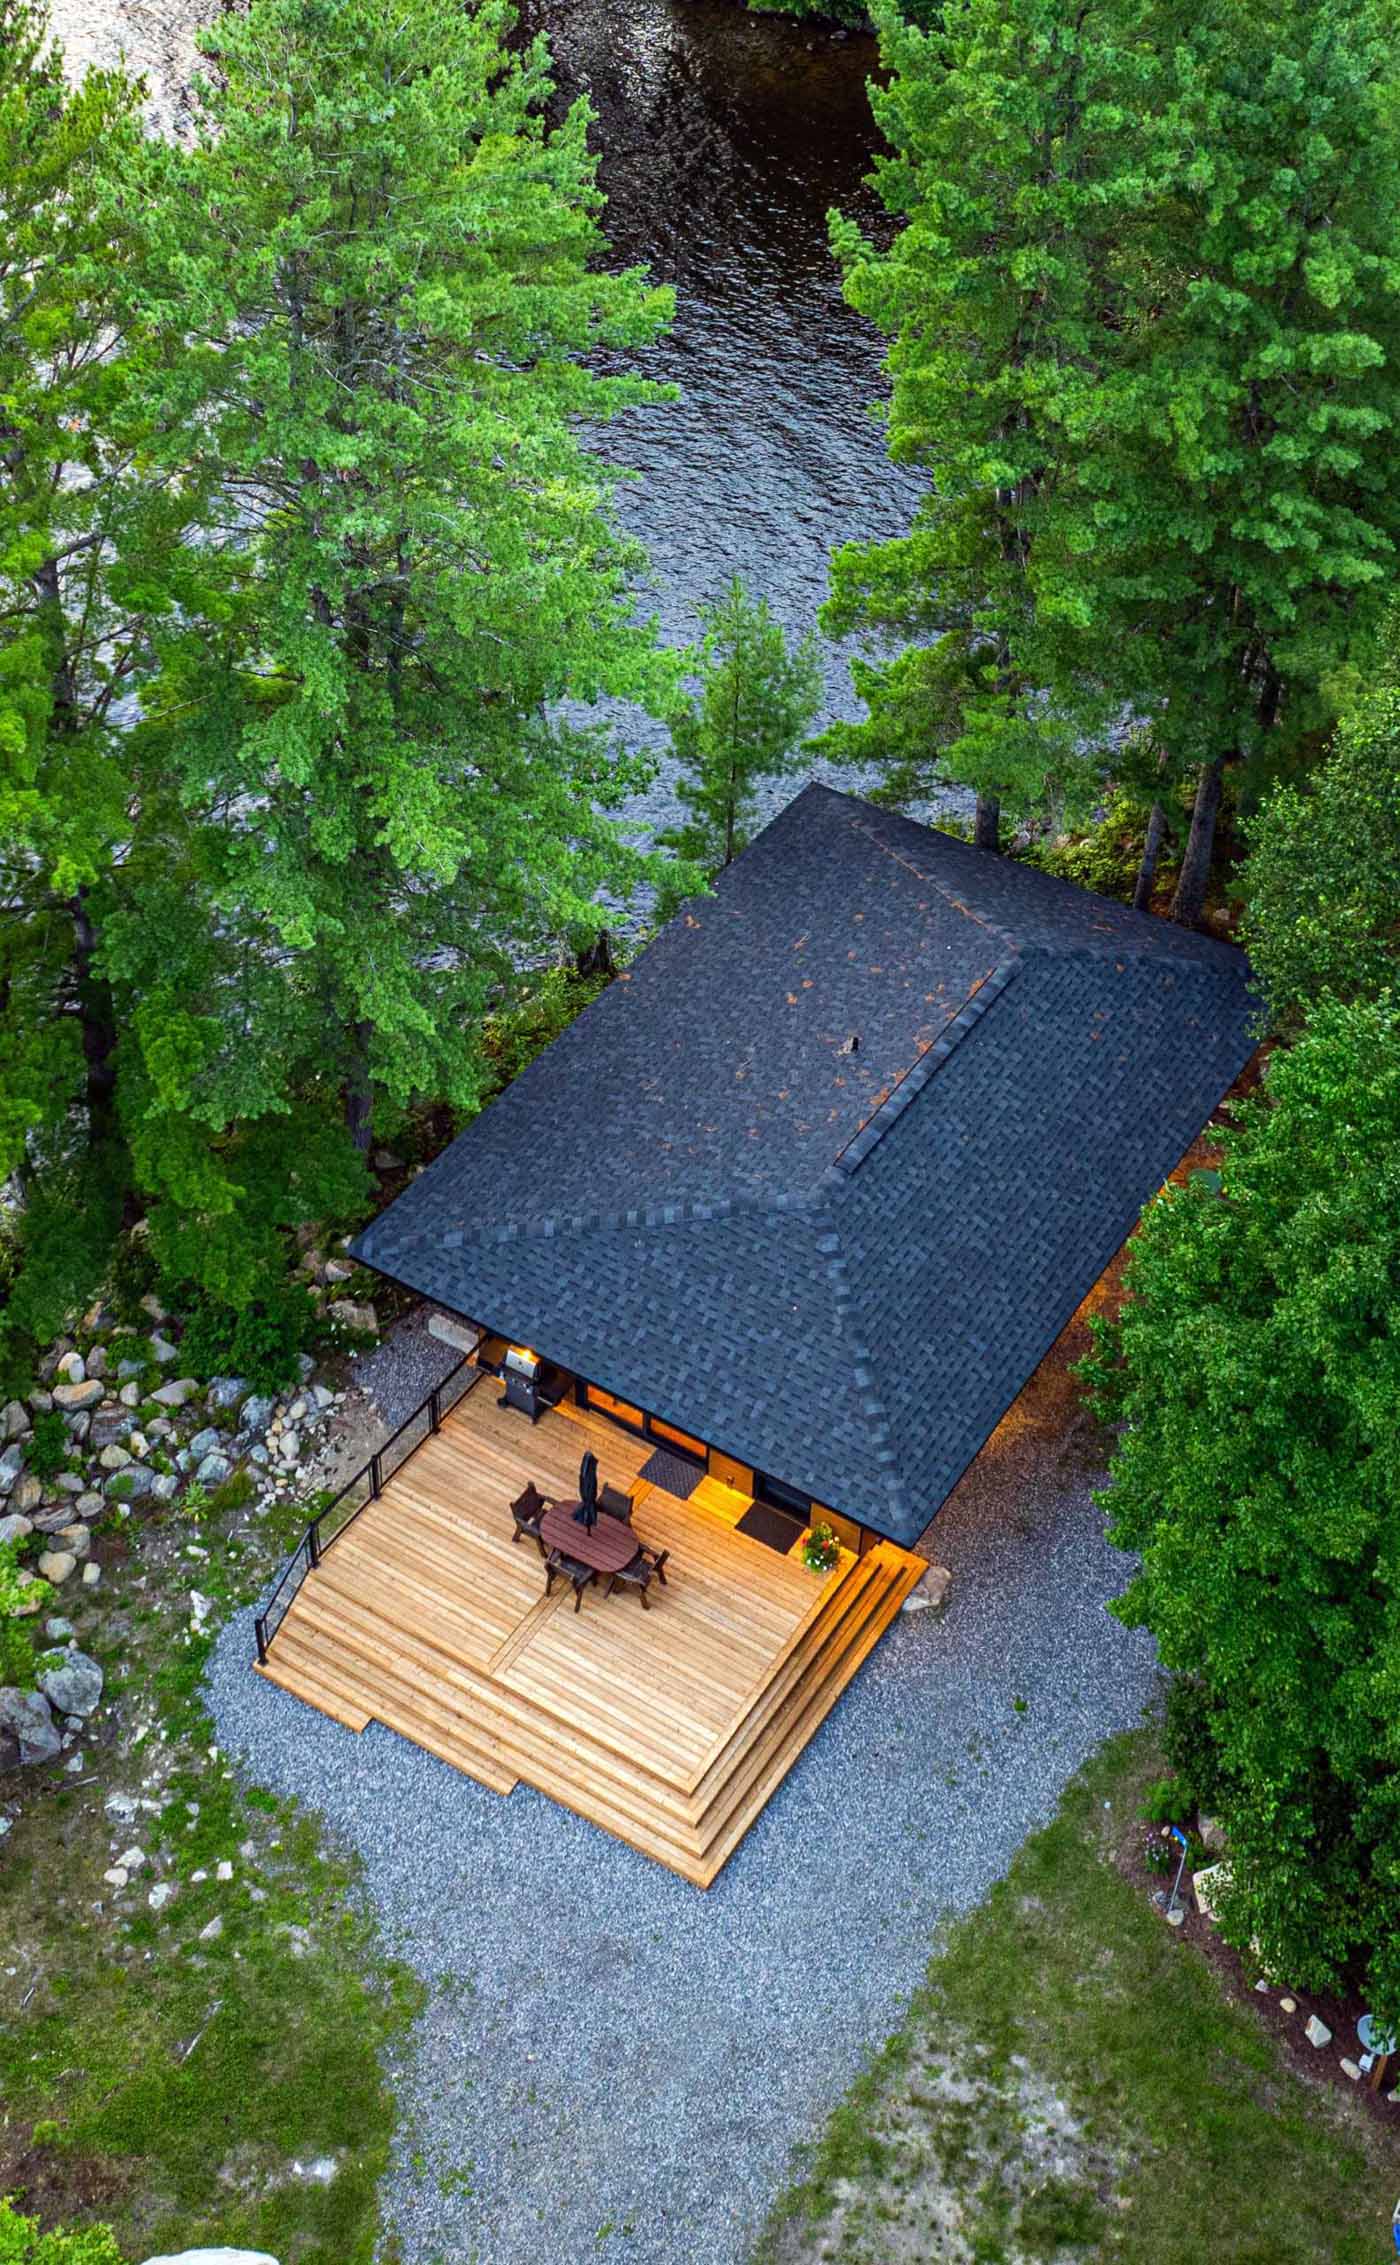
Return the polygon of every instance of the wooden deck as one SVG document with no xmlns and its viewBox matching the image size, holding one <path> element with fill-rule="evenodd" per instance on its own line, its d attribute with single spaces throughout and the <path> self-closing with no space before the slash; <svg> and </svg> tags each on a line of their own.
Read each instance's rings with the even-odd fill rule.
<svg viewBox="0 0 1400 2265">
<path fill-rule="evenodd" d="M 273 1642 L 264 1674 L 358 1732 L 375 1718 L 504 1795 L 523 1779 L 703 1888 L 711 1883 L 923 1572 L 923 1561 L 883 1542 L 858 1560 L 847 1553 L 825 1577 L 733 1530 L 722 1505 L 697 1507 L 636 1479 L 651 1448 L 584 1410 L 548 1412 L 536 1426 L 499 1406 L 495 1381 L 485 1376 L 328 1551 L 303 1585 Z M 529 1477 L 554 1496 L 575 1493 L 580 1452 L 591 1444 L 603 1478 L 635 1492 L 634 1529 L 648 1545 L 670 1550 L 665 1589 L 653 1584 L 647 1612 L 635 1594 L 589 1589 L 577 1614 L 567 1584 L 544 1596 L 542 1560 L 530 1542 L 513 1543 L 508 1504 Z"/>
</svg>

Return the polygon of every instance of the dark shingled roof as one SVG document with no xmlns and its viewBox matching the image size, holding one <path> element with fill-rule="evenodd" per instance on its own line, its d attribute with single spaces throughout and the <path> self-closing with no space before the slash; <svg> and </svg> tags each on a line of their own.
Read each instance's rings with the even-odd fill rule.
<svg viewBox="0 0 1400 2265">
<path fill-rule="evenodd" d="M 1251 1054 L 1253 1005 L 1240 953 L 820 786 L 809 786 L 723 875 L 357 1239 L 362 1261 L 906 1544 L 917 1538 Z"/>
</svg>

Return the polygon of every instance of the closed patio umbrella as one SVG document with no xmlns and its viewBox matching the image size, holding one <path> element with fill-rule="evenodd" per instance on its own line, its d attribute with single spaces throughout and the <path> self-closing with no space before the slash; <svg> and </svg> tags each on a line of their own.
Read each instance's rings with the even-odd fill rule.
<svg viewBox="0 0 1400 2265">
<path fill-rule="evenodd" d="M 597 1522 L 598 1470 L 597 1459 L 593 1451 L 586 1451 L 582 1457 L 579 1476 L 580 1505 L 574 1516 L 576 1521 L 591 1529 Z"/>
</svg>

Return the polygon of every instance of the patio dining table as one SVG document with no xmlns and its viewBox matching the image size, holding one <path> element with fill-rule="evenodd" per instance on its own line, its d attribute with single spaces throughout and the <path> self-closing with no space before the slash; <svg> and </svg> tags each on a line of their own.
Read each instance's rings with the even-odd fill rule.
<svg viewBox="0 0 1400 2265">
<path fill-rule="evenodd" d="M 589 1567 L 594 1573 L 607 1575 L 622 1570 L 639 1553 L 639 1541 L 631 1526 L 606 1514 L 600 1514 L 591 1528 L 575 1521 L 573 1513 L 580 1506 L 577 1501 L 565 1500 L 554 1504 L 545 1512 L 540 1522 L 540 1531 L 546 1547 Z"/>
</svg>

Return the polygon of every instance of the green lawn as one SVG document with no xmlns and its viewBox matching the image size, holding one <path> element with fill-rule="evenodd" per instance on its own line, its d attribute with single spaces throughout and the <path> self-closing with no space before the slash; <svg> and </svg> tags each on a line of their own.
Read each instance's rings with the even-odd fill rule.
<svg viewBox="0 0 1400 2265">
<path fill-rule="evenodd" d="M 1400 2185 L 1400 2150 L 1360 2107 L 1293 2072 L 1248 2007 L 1228 2002 L 1204 1958 L 1175 1934 L 1111 1859 L 1160 1760 L 1142 1735 L 1113 1742 L 1068 1792 L 1055 1823 L 1029 1841 L 982 1907 L 947 1932 L 905 2022 L 851 2089 L 772 2217 L 756 2265 L 934 2265 L 1020 2265 L 1027 2260 L 1126 2259 L 1142 2264 L 1373 2265 L 1390 2251 L 1389 2217 Z"/>
<path fill-rule="evenodd" d="M 46 2225 L 108 2221 L 128 2257 L 209 2244 L 267 2250 L 288 2265 L 370 2265 L 379 2231 L 378 2193 L 396 2114 L 383 2059 L 417 2005 L 417 1988 L 379 1952 L 348 1867 L 327 1851 L 312 1820 L 238 1781 L 217 1752 L 197 1691 L 208 1639 L 185 1636 L 189 1574 L 177 1542 L 191 1529 L 172 1522 L 141 1540 L 146 1599 L 74 1596 L 80 1635 L 108 1670 L 108 1698 L 84 1745 L 85 1770 L 25 1788 L 25 1811 L 4 1845 L 0 1903 L 0 2188 Z M 255 1581 L 277 1538 L 262 1534 L 241 1560 L 226 1543 L 198 1566 L 204 1589 L 225 1606 Z M 155 1859 L 119 1896 L 103 1885 L 114 1835 Z M 108 1791 L 151 1789 L 157 1806 L 115 1829 L 102 1808 Z M 149 1886 L 159 1875 L 175 1892 L 160 1910 L 149 1908 Z M 178 1545 L 161 1564 L 159 1542 Z"/>
</svg>

